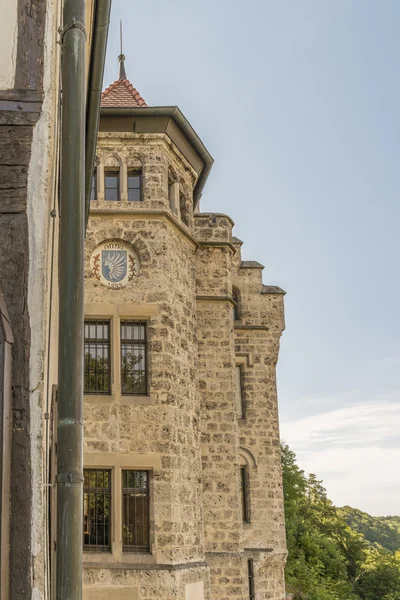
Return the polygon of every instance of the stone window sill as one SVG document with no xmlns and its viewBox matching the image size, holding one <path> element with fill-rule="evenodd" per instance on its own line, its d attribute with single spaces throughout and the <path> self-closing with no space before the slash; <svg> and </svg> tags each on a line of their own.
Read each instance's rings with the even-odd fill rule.
<svg viewBox="0 0 400 600">
<path fill-rule="evenodd" d="M 116 404 L 114 403 L 125 405 L 127 404 L 132 405 L 153 405 L 154 401 L 151 396 L 147 395 L 130 396 L 117 394 L 101 395 L 89 394 L 91 395 L 84 395 L 84 402 L 88 404 Z"/>
</svg>

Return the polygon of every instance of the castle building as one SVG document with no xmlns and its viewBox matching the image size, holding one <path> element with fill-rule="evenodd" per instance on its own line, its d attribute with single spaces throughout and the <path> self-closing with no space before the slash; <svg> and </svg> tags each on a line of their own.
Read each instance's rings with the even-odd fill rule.
<svg viewBox="0 0 400 600">
<path fill-rule="evenodd" d="M 233 220 L 225 214 L 200 212 L 199 200 L 213 161 L 197 134 L 177 107 L 150 107 L 126 78 L 122 55 L 120 78 L 103 92 L 96 162 L 85 251 L 85 386 L 84 499 L 83 503 L 84 595 L 85 600 L 284 600 L 284 568 L 286 555 L 276 382 L 276 368 L 281 334 L 284 328 L 283 290 L 262 283 L 262 264 L 241 260 L 241 241 L 232 235 Z"/>
</svg>

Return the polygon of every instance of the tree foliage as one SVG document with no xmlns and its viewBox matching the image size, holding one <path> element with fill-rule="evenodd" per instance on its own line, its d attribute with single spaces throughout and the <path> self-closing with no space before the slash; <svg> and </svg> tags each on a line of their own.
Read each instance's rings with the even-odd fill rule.
<svg viewBox="0 0 400 600">
<path fill-rule="evenodd" d="M 295 600 L 400 600 L 400 563 L 399 554 L 376 544 L 372 545 L 357 529 L 350 526 L 346 521 L 341 510 L 336 508 L 327 496 L 326 491 L 321 482 L 312 474 L 308 476 L 298 467 L 295 455 L 288 446 L 282 444 L 282 455 L 283 482 L 288 552 L 286 571 L 287 588 Z"/>
</svg>

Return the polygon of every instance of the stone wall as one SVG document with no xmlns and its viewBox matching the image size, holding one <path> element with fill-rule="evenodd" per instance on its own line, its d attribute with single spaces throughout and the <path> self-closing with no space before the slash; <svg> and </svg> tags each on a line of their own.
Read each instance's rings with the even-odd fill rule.
<svg viewBox="0 0 400 600">
<path fill-rule="evenodd" d="M 254 560 L 256 599 L 284 600 L 283 568 L 286 557 L 275 372 L 283 324 L 283 293 L 270 293 L 262 283 L 260 265 L 241 263 L 239 242 L 232 237 L 233 222 L 227 215 L 192 213 L 191 198 L 195 179 L 191 168 L 166 136 L 160 134 L 110 133 L 102 131 L 99 141 L 97 165 L 98 198 L 92 204 L 86 244 L 85 300 L 87 316 L 143 318 L 148 321 L 149 393 L 144 399 L 123 397 L 118 391 L 118 376 L 115 372 L 111 397 L 85 396 L 85 461 L 87 465 L 145 465 L 152 470 L 151 553 L 144 555 L 121 553 L 117 543 L 108 557 L 85 553 L 85 598 L 119 598 L 202 600 L 246 600 L 249 594 L 248 560 Z M 91 274 L 90 255 L 103 241 L 117 241 L 130 244 L 139 257 L 140 271 L 124 288 L 108 289 Z M 106 168 L 118 168 L 124 180 L 130 169 L 141 169 L 143 177 L 143 201 L 135 203 L 128 202 L 125 184 L 122 180 L 120 202 L 105 202 L 103 180 Z M 249 469 L 251 523 L 243 523 L 240 468 L 245 460 Z M 237 412 L 235 370 L 238 357 L 243 365 L 246 418 L 241 420 Z M 171 182 L 179 182 L 185 201 L 179 206 L 187 215 L 175 210 L 168 193 Z M 232 285 L 240 291 L 240 320 L 233 320 Z"/>
</svg>

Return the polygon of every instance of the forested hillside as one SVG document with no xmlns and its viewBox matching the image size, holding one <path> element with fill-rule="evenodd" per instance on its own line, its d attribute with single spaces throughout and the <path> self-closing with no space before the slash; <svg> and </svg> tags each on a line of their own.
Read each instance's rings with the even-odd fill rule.
<svg viewBox="0 0 400 600">
<path fill-rule="evenodd" d="M 374 517 L 360 510 L 346 506 L 339 509 L 339 513 L 345 520 L 350 527 L 362 534 L 369 542 L 378 544 L 383 547 L 393 552 L 400 550 L 400 517 Z"/>
<path fill-rule="evenodd" d="M 370 541 L 353 525 L 349 526 L 346 519 L 355 523 L 360 519 L 349 512 L 354 509 L 338 509 L 330 501 L 322 484 L 313 474 L 308 476 L 297 466 L 295 454 L 284 444 L 282 450 L 283 477 L 288 551 L 289 553 L 286 570 L 287 591 L 292 595 L 293 600 L 400 600 L 400 546 L 395 547 L 394 540 L 387 528 L 400 521 L 397 517 L 379 518 L 383 528 L 379 536 L 377 523 L 372 527 L 377 539 Z M 382 541 L 390 540 L 390 548 L 384 547 Z M 370 518 L 374 519 L 360 511 L 353 511 Z M 368 519 L 363 519 L 372 526 Z"/>
</svg>

